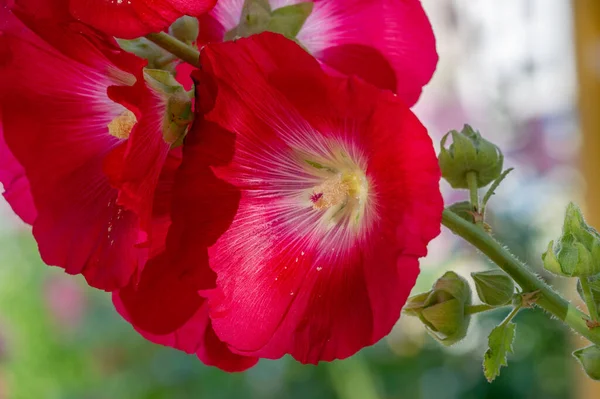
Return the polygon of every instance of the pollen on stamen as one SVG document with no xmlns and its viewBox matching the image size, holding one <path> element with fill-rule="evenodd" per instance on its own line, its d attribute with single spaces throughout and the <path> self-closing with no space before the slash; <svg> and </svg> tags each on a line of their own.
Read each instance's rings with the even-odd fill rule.
<svg viewBox="0 0 600 399">
<path fill-rule="evenodd" d="M 127 139 L 136 123 L 137 123 L 137 119 L 134 113 L 129 110 L 126 110 L 112 120 L 108 125 L 109 134 L 117 138 L 122 139 Z"/>
</svg>

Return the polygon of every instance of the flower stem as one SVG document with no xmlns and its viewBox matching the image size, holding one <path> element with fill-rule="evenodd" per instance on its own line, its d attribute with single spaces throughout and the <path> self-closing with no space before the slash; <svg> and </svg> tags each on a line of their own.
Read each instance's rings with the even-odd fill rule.
<svg viewBox="0 0 600 399">
<path fill-rule="evenodd" d="M 517 314 L 521 309 L 522 308 L 522 304 L 519 305 L 514 307 L 504 320 L 503 320 L 501 324 L 502 326 L 506 326 Z"/>
<path fill-rule="evenodd" d="M 590 288 L 588 279 L 586 277 L 582 277 L 580 280 L 582 290 L 586 305 L 588 309 L 588 313 L 593 321 L 598 321 L 598 313 L 596 303 L 594 299 Z"/>
<path fill-rule="evenodd" d="M 467 182 L 470 195 L 470 201 L 472 206 L 475 211 L 479 211 L 479 199 L 478 192 L 477 177 L 477 173 L 473 171 L 466 173 Z"/>
<path fill-rule="evenodd" d="M 167 51 L 184 61 L 196 67 L 200 67 L 200 63 L 199 60 L 200 54 L 198 50 L 171 36 L 164 32 L 157 33 L 152 33 L 147 35 L 146 38 Z"/>
<path fill-rule="evenodd" d="M 467 172 L 466 177 L 469 191 L 470 195 L 470 201 L 473 212 L 475 212 L 474 216 L 475 224 L 480 227 L 483 227 L 483 216 L 481 212 L 479 199 L 477 179 L 477 173 L 473 171 Z"/>
<path fill-rule="evenodd" d="M 536 304 L 560 320 L 569 327 L 595 344 L 600 345 L 600 329 L 589 329 L 586 323 L 587 316 L 562 297 L 543 281 L 539 278 L 525 265 L 482 229 L 461 218 L 449 210 L 444 210 L 442 221 L 443 225 L 478 249 L 514 279 L 525 292 L 540 291 Z"/>
</svg>

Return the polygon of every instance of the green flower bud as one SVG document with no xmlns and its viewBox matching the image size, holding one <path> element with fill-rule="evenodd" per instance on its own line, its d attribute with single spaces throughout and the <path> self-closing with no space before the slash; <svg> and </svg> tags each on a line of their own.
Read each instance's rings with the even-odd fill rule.
<svg viewBox="0 0 600 399">
<path fill-rule="evenodd" d="M 471 275 L 475 283 L 477 293 L 483 303 L 493 306 L 499 306 L 504 305 L 510 302 L 513 295 L 515 286 L 513 280 L 505 273 L 500 270 L 490 270 L 481 272 L 471 273 Z"/>
<path fill-rule="evenodd" d="M 471 290 L 466 280 L 453 272 L 446 272 L 441 278 L 437 280 L 430 291 L 409 298 L 403 312 L 407 314 L 417 316 L 425 325 L 431 336 L 444 345 L 449 346 L 463 339 L 466 335 L 470 320 L 470 315 L 465 312 L 466 307 L 471 304 Z"/>
<path fill-rule="evenodd" d="M 465 125 L 461 132 L 454 130 L 449 132 L 442 138 L 441 145 L 441 150 L 439 156 L 439 162 L 443 177 L 448 181 L 453 188 L 468 188 L 467 173 L 471 172 L 475 172 L 477 177 L 477 185 L 479 188 L 484 187 L 499 177 L 502 171 L 503 163 L 503 156 L 499 148 L 490 142 L 482 138 L 479 132 L 474 130 L 471 126 Z M 453 143 L 446 149 L 446 140 L 451 134 Z"/>
<path fill-rule="evenodd" d="M 577 350 L 573 352 L 573 356 L 579 361 L 583 369 L 589 377 L 595 380 L 600 380 L 600 349 L 597 345 L 592 345 L 587 347 Z"/>
<path fill-rule="evenodd" d="M 169 33 L 176 38 L 188 44 L 192 43 L 196 41 L 199 33 L 199 26 L 198 19 L 194 17 L 188 16 L 183 16 L 178 19 L 173 23 L 169 29 Z"/>
<path fill-rule="evenodd" d="M 600 236 L 596 230 L 586 224 L 579 208 L 575 204 L 570 203 L 567 209 L 561 237 L 555 241 L 550 242 L 547 250 L 542 256 L 545 269 L 557 275 L 569 277 L 588 277 L 600 273 Z"/>
</svg>

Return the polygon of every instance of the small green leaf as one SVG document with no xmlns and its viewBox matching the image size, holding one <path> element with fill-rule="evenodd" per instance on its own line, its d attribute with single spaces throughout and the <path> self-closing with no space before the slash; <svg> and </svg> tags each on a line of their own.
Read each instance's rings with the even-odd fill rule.
<svg viewBox="0 0 600 399">
<path fill-rule="evenodd" d="M 485 353 L 483 362 L 484 374 L 488 382 L 492 382 L 500 373 L 501 366 L 507 366 L 507 357 L 508 353 L 513 353 L 512 345 L 515 335 L 515 323 L 508 323 L 499 325 L 492 330 L 488 338 L 488 349 Z"/>
</svg>

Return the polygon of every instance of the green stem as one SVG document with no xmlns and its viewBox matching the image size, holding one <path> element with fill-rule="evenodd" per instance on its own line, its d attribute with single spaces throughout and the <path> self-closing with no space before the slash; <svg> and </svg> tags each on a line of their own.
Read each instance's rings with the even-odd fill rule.
<svg viewBox="0 0 600 399">
<path fill-rule="evenodd" d="M 184 61 L 196 67 L 200 67 L 200 63 L 199 60 L 200 54 L 198 50 L 171 36 L 164 32 L 157 33 L 152 33 L 146 36 L 146 38 L 167 51 Z"/>
<path fill-rule="evenodd" d="M 444 210 L 442 221 L 443 225 L 478 249 L 514 279 L 525 292 L 533 292 L 539 290 L 540 294 L 535 304 L 541 307 L 580 334 L 595 344 L 600 345 L 600 328 L 592 329 L 588 328 L 586 322 L 587 316 L 558 294 L 549 286 L 535 275 L 528 267 L 513 256 L 506 249 L 483 230 L 461 218 L 449 210 Z"/>
<path fill-rule="evenodd" d="M 593 321 L 598 321 L 598 313 L 596 303 L 593 297 L 589 283 L 588 279 L 583 276 L 580 280 L 582 290 L 586 305 L 588 309 L 588 312 Z"/>
<path fill-rule="evenodd" d="M 479 227 L 483 228 L 483 215 L 481 212 L 481 207 L 479 199 L 477 177 L 477 173 L 473 171 L 466 173 L 467 183 L 470 195 L 470 201 L 472 209 L 477 215 L 474 215 L 475 223 Z"/>
<path fill-rule="evenodd" d="M 501 324 L 502 326 L 506 326 L 517 314 L 521 309 L 522 308 L 522 304 L 519 305 L 514 307 L 504 320 L 503 320 Z"/>
<path fill-rule="evenodd" d="M 473 315 L 474 314 L 485 312 L 497 309 L 499 309 L 509 305 L 495 306 L 484 304 L 480 304 L 478 305 L 470 305 L 466 307 L 465 312 L 467 314 Z"/>
<path fill-rule="evenodd" d="M 479 212 L 479 198 L 478 193 L 477 176 L 476 172 L 470 171 L 472 172 L 467 172 L 466 176 L 468 188 L 470 193 L 470 201 L 472 206 L 475 211 Z"/>
</svg>

